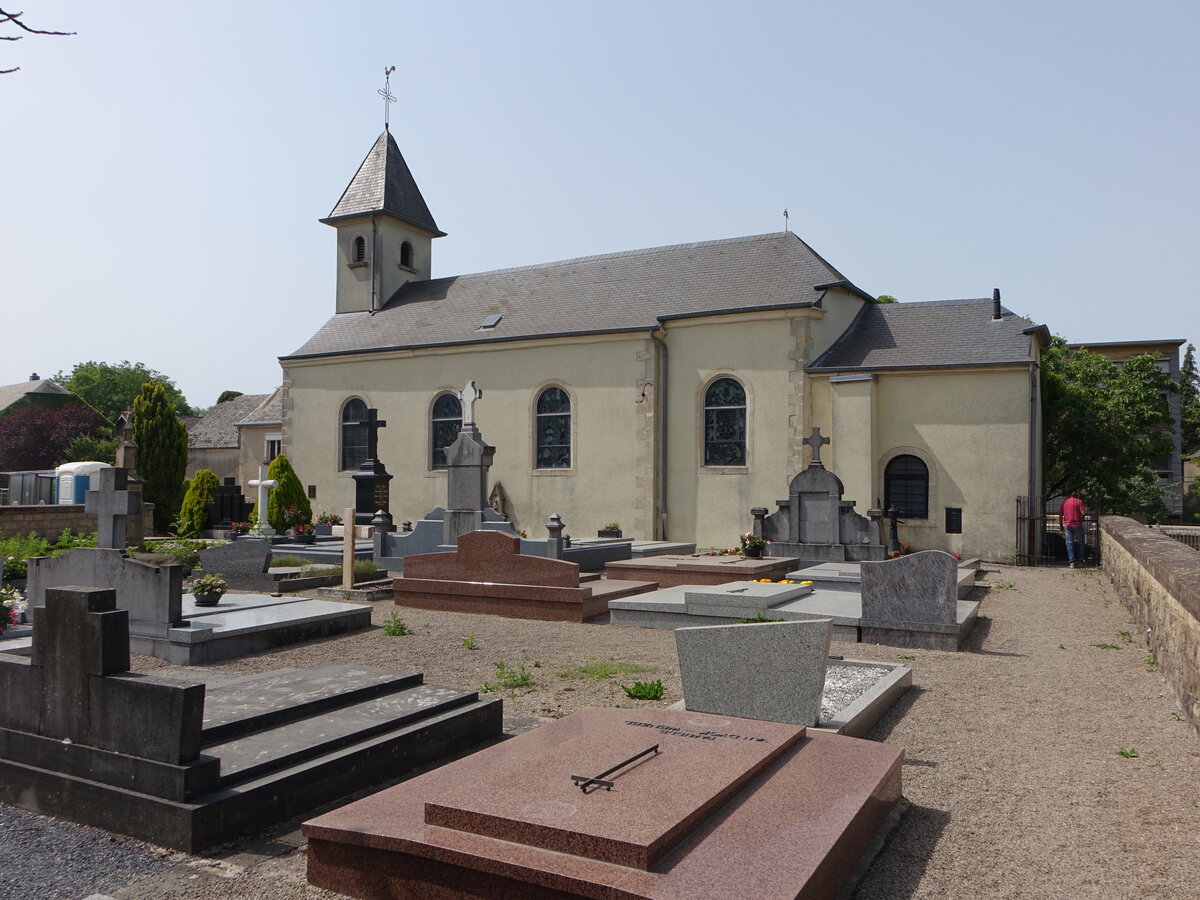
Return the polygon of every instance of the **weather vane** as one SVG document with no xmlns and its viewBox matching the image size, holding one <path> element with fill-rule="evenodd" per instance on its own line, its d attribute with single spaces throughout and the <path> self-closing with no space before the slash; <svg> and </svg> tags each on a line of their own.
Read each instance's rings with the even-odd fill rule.
<svg viewBox="0 0 1200 900">
<path fill-rule="evenodd" d="M 783 212 L 783 216 L 785 220 L 785 232 L 790 232 L 789 223 L 789 213 L 786 206 Z"/>
<path fill-rule="evenodd" d="M 390 74 L 394 73 L 396 68 L 395 66 L 385 68 L 385 88 L 381 90 L 377 90 L 377 93 L 383 97 L 385 101 L 385 131 L 389 131 L 389 120 L 390 104 L 396 101 L 396 97 L 390 93 Z"/>
</svg>

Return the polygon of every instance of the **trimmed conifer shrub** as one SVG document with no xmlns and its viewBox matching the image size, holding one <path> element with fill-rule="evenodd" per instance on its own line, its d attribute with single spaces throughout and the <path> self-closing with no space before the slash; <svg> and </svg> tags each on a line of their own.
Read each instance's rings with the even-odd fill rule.
<svg viewBox="0 0 1200 900">
<path fill-rule="evenodd" d="M 270 491 L 267 512 L 267 521 L 275 531 L 281 533 L 287 530 L 294 522 L 289 522 L 285 511 L 294 505 L 296 509 L 296 522 L 312 523 L 312 510 L 303 485 L 285 455 L 280 453 L 270 464 L 268 471 L 268 479 L 278 481 L 278 486 Z M 256 502 L 253 514 L 256 518 L 260 513 Z"/>
<path fill-rule="evenodd" d="M 187 432 L 164 386 L 156 381 L 147 381 L 133 400 L 132 409 L 132 438 L 138 449 L 138 472 L 143 480 L 143 499 L 154 504 L 154 533 L 160 535 L 167 534 L 180 508 L 183 495 L 188 443 Z"/>
<path fill-rule="evenodd" d="M 179 517 L 183 536 L 198 537 L 205 526 L 207 521 L 206 505 L 212 501 L 220 482 L 217 476 L 210 470 L 205 468 L 198 471 L 190 483 L 183 500 Z"/>
</svg>

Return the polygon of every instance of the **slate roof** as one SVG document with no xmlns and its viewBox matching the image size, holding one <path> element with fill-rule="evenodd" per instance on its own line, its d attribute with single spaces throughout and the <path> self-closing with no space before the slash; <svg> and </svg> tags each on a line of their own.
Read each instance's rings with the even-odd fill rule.
<svg viewBox="0 0 1200 900">
<path fill-rule="evenodd" d="M 373 213 L 387 214 L 439 236 L 445 235 L 438 228 L 395 141 L 386 129 L 379 137 L 328 217 L 319 221 L 332 225 L 341 219 Z"/>
<path fill-rule="evenodd" d="M 189 449 L 231 448 L 239 446 L 238 423 L 267 400 L 272 395 L 262 394 L 246 394 L 216 405 L 213 409 L 189 427 Z"/>
<path fill-rule="evenodd" d="M 25 395 L 33 393 L 44 394 L 70 394 L 71 392 L 49 379 L 41 379 L 34 381 L 26 381 L 11 385 L 0 386 L 0 412 L 22 399 Z"/>
<path fill-rule="evenodd" d="M 405 284 L 379 311 L 333 315 L 311 339 L 285 359 L 369 352 L 380 350 L 516 340 L 547 336 L 648 330 L 662 319 L 758 309 L 817 305 L 827 289 L 836 283 L 861 296 L 867 297 L 793 233 L 784 232 L 631 251 Z M 483 321 L 494 314 L 503 316 L 494 328 L 480 330 Z"/>
<path fill-rule="evenodd" d="M 851 326 L 830 348 L 805 369 L 810 372 L 849 372 L 888 369 L 1023 364 L 1035 359 L 1031 335 L 1045 331 L 1044 326 L 1038 326 L 1002 307 L 1000 320 L 992 320 L 993 302 L 991 298 L 968 299 L 865 305 Z"/>
<path fill-rule="evenodd" d="M 263 395 L 265 399 L 260 404 L 237 423 L 238 427 L 255 425 L 259 426 L 266 425 L 282 425 L 282 389 L 278 388 L 269 395 Z"/>
</svg>

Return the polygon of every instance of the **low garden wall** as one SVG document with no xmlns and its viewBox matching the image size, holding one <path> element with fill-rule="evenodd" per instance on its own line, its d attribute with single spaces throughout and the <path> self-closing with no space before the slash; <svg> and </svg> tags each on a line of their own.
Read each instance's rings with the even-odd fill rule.
<svg viewBox="0 0 1200 900">
<path fill-rule="evenodd" d="M 1160 670 L 1170 685 L 1187 719 L 1200 732 L 1200 552 L 1128 518 L 1107 515 L 1101 519 L 1102 567 L 1116 588 L 1125 606 L 1146 634 L 1149 648 L 1156 658 Z"/>
<path fill-rule="evenodd" d="M 69 528 L 76 533 L 89 533 L 97 530 L 95 515 L 85 513 L 83 504 L 61 505 L 42 504 L 38 505 L 12 505 L 0 506 L 0 537 L 11 537 L 34 532 L 47 540 L 54 541 L 64 529 Z M 139 544 L 145 533 L 144 522 L 148 520 L 153 508 L 152 504 L 143 504 L 142 516 L 130 516 L 127 522 L 127 544 Z"/>
</svg>

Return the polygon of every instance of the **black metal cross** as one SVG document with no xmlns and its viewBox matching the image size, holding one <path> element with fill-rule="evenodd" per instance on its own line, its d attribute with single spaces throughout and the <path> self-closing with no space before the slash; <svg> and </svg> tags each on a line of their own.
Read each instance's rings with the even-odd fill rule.
<svg viewBox="0 0 1200 900">
<path fill-rule="evenodd" d="M 365 421 L 348 423 L 357 426 L 362 426 L 368 428 L 367 439 L 367 459 L 378 460 L 378 429 L 387 426 L 387 421 L 378 419 L 378 409 L 368 408 Z"/>
<path fill-rule="evenodd" d="M 642 751 L 595 776 L 586 776 L 574 775 L 570 776 L 573 782 L 580 788 L 583 793 L 588 793 L 589 787 L 602 787 L 606 790 L 612 790 L 613 782 L 605 779 L 610 775 L 638 760 L 652 753 L 658 755 L 660 745 L 657 744 L 647 749 Z"/>
</svg>

